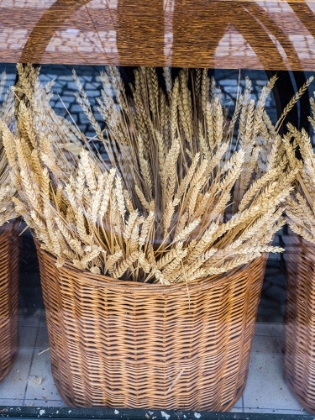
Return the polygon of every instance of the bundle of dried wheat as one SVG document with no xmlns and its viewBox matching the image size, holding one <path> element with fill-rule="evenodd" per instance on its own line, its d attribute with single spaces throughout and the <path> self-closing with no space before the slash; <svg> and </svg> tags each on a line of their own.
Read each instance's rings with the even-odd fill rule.
<svg viewBox="0 0 315 420">
<path fill-rule="evenodd" d="M 15 186 L 11 179 L 6 155 L 2 140 L 2 133 L 0 127 L 0 227 L 6 222 L 16 217 L 16 215 L 12 199 L 16 192 Z M 10 89 L 4 97 L 2 102 L 0 105 L 0 121 L 3 121 L 12 130 L 14 126 L 14 104 L 13 93 Z M 6 73 L 3 71 L 0 81 L 0 100 L 4 92 L 4 88 L 6 79 Z"/>
<path fill-rule="evenodd" d="M 206 71 L 197 71 L 190 80 L 186 69 L 173 81 L 165 70 L 166 91 L 161 90 L 155 69 L 140 69 L 135 72 L 135 83 L 131 87 L 132 97 L 127 95 L 117 69 L 111 67 L 108 74 L 100 74 L 104 87 L 99 105 L 108 127 L 103 132 L 94 118 L 88 99 L 75 75 L 80 90 L 79 101 L 92 122 L 98 136 L 104 143 L 110 163 L 104 161 L 89 150 L 83 134 L 78 134 L 76 128 L 56 117 L 42 96 L 48 89 L 35 84 L 35 95 L 28 93 L 27 104 L 22 101 L 19 108 L 19 127 L 23 137 L 15 137 L 4 127 L 4 142 L 19 190 L 19 198 L 14 200 L 18 211 L 33 230 L 45 249 L 57 256 L 59 264 L 70 260 L 77 267 L 123 279 L 167 284 L 192 280 L 224 272 L 253 260 L 265 252 L 282 250 L 269 245 L 274 233 L 284 224 L 282 204 L 290 192 L 297 170 L 288 171 L 288 159 L 281 147 L 281 141 L 264 110 L 264 102 L 275 81 L 271 81 L 263 90 L 257 105 L 250 99 L 250 84 L 248 80 L 244 94 L 239 96 L 233 116 L 228 122 L 212 81 L 208 77 Z M 237 212 L 229 218 L 225 217 L 227 207 L 231 205 L 233 188 L 242 192 L 238 194 Z M 234 152 L 231 144 L 237 117 L 240 116 L 238 150 Z M 266 159 L 265 153 L 268 148 L 272 151 Z M 78 138 L 83 139 L 83 146 L 79 145 Z"/>
<path fill-rule="evenodd" d="M 286 211 L 286 217 L 289 225 L 292 230 L 310 242 L 315 243 L 315 156 L 308 133 L 303 129 L 299 131 L 291 125 L 288 125 L 289 131 L 285 139 L 286 146 L 290 160 L 290 164 L 292 168 L 299 168 L 296 184 L 296 188 L 292 192 L 287 200 Z M 299 150 L 303 161 L 297 159 L 295 155 L 295 149 L 297 146 Z M 310 124 L 315 132 L 315 118 L 309 117 Z M 313 117 L 315 114 L 315 104 L 313 99 L 311 99 L 311 106 Z"/>
</svg>

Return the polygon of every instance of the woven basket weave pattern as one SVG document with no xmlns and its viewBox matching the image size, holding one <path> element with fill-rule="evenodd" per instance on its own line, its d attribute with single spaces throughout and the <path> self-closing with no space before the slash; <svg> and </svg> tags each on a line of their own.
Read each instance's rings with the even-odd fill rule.
<svg viewBox="0 0 315 420">
<path fill-rule="evenodd" d="M 0 381 L 7 375 L 11 368 L 18 348 L 18 276 L 19 266 L 19 238 L 16 231 L 17 222 L 8 222 L 0 230 Z"/>
<path fill-rule="evenodd" d="M 54 258 L 40 249 L 37 244 L 50 344 L 53 376 L 61 396 L 68 405 L 145 408 L 211 410 L 227 410 L 233 406 L 244 390 L 255 320 L 263 276 L 265 260 L 261 258 L 247 266 L 211 281 L 200 281 L 192 283 L 187 288 L 185 284 L 167 286 L 125 282 L 77 270 L 69 265 L 56 269 Z"/>
<path fill-rule="evenodd" d="M 290 240 L 290 244 L 288 247 L 288 287 L 287 304 L 285 354 L 285 374 L 286 380 L 301 405 L 309 411 L 315 413 L 315 245 L 294 234 L 291 231 Z"/>
</svg>

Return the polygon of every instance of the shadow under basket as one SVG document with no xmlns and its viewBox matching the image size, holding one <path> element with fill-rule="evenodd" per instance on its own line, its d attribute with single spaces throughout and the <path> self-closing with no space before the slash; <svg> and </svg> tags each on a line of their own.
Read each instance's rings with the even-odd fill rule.
<svg viewBox="0 0 315 420">
<path fill-rule="evenodd" d="M 290 241 L 287 249 L 288 259 L 287 270 L 288 274 L 286 324 L 285 347 L 285 378 L 291 390 L 301 405 L 307 410 L 315 414 L 315 245 L 290 231 Z"/>
<path fill-rule="evenodd" d="M 49 336 L 53 377 L 61 397 L 69 406 L 101 406 L 105 407 L 228 411 L 242 395 L 246 382 L 252 339 L 265 266 L 264 257 L 229 273 L 203 280 L 167 286 L 124 281 L 77 270 L 69 263 L 60 268 L 56 267 L 54 257 L 42 250 L 37 242 L 37 248 Z"/>
<path fill-rule="evenodd" d="M 4 379 L 12 367 L 18 348 L 18 285 L 19 263 L 19 240 L 18 221 L 14 220 L 4 224 L 0 229 L 0 381 Z"/>
</svg>

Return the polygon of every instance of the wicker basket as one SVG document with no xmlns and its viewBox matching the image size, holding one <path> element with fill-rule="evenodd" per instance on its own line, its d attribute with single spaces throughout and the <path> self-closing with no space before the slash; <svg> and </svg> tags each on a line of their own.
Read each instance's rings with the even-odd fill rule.
<svg viewBox="0 0 315 420">
<path fill-rule="evenodd" d="M 0 381 L 7 375 L 11 368 L 18 348 L 18 283 L 19 261 L 19 237 L 17 233 L 17 221 L 11 221 L 0 228 Z"/>
<path fill-rule="evenodd" d="M 290 233 L 290 243 L 287 249 L 288 253 L 288 284 L 287 307 L 286 323 L 285 354 L 285 377 L 288 384 L 297 399 L 304 408 L 311 412 L 315 413 L 315 245 L 291 232 Z"/>
<path fill-rule="evenodd" d="M 211 280 L 168 286 L 119 281 L 103 276 L 79 271 L 70 265 L 57 269 L 54 257 L 40 249 L 37 242 L 37 246 L 51 352 L 52 373 L 60 395 L 69 406 L 94 406 L 196 410 L 229 410 L 242 395 L 246 382 L 250 352 L 266 258 L 259 258 L 252 263 L 228 274 Z"/>
</svg>

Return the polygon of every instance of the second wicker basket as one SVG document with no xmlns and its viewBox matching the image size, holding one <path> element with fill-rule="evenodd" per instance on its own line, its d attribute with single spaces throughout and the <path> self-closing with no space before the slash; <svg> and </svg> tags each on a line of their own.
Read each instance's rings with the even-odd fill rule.
<svg viewBox="0 0 315 420">
<path fill-rule="evenodd" d="M 291 232 L 290 237 L 290 243 L 288 247 L 288 288 L 286 326 L 285 353 L 285 378 L 295 396 L 302 406 L 310 412 L 315 413 L 315 295 L 315 245 L 303 238 Z"/>
<path fill-rule="evenodd" d="M 17 221 L 11 221 L 4 224 L 0 229 L 0 381 L 9 373 L 18 349 L 18 283 L 19 261 L 19 238 L 17 230 Z"/>
</svg>

